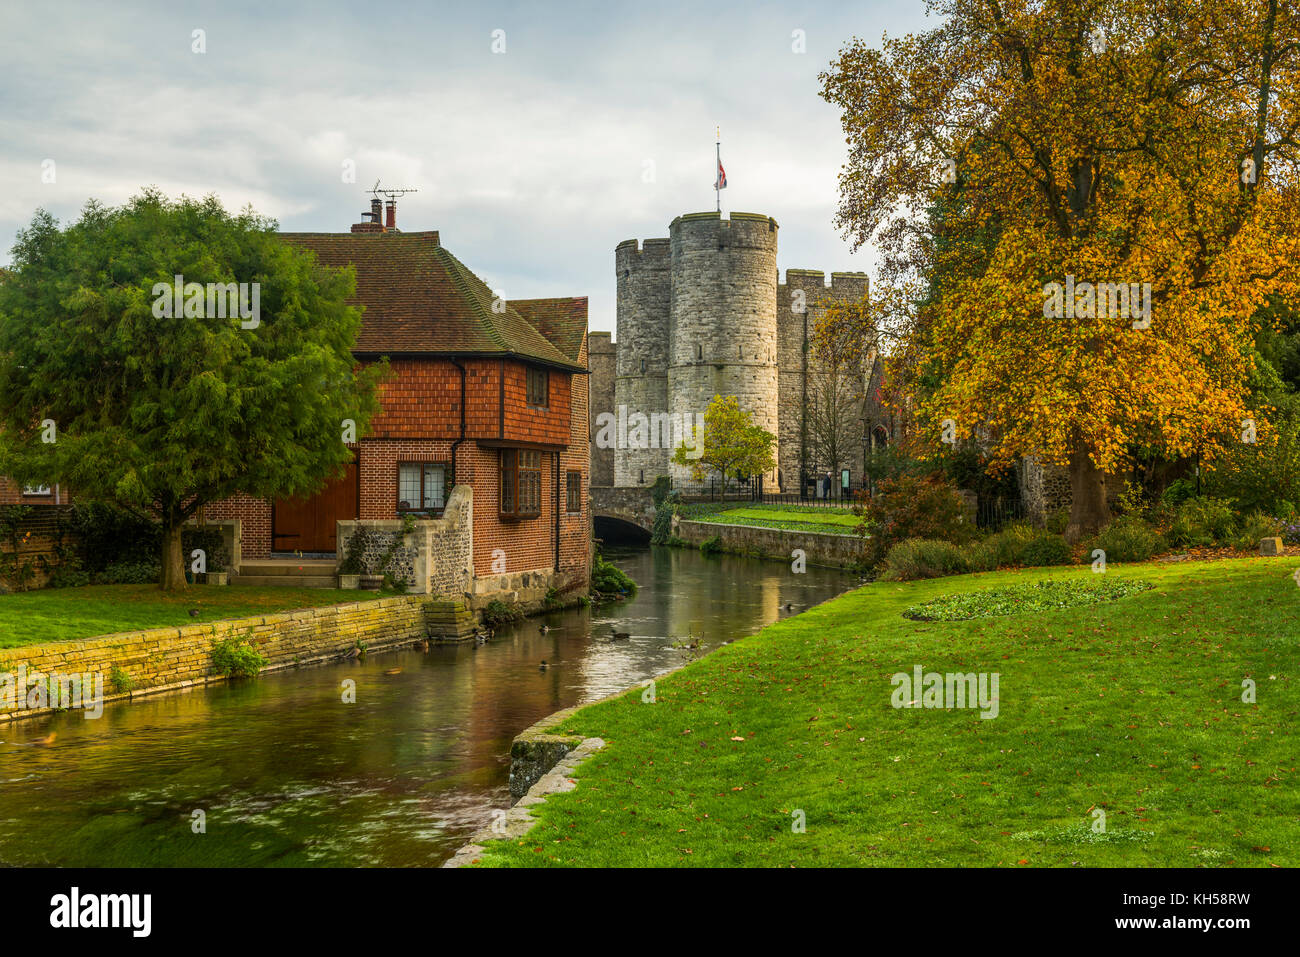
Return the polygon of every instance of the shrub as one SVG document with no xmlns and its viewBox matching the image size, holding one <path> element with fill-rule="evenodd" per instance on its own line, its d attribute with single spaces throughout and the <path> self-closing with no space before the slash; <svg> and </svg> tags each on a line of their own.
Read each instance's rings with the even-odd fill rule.
<svg viewBox="0 0 1300 957">
<path fill-rule="evenodd" d="M 651 544 L 670 544 L 673 538 L 672 531 L 672 520 L 676 510 L 676 505 L 670 500 L 658 501 L 651 533 Z"/>
<path fill-rule="evenodd" d="M 53 571 L 46 582 L 46 588 L 67 588 L 82 587 L 91 583 L 91 575 L 80 567 L 80 563 L 70 557 L 64 564 Z"/>
<path fill-rule="evenodd" d="M 967 519 L 965 502 L 954 486 L 939 475 L 920 477 L 906 473 L 880 483 L 875 494 L 862 506 L 855 508 L 855 513 L 860 514 L 871 536 L 866 542 L 866 561 L 872 567 L 879 565 L 893 546 L 908 539 L 943 540 L 960 544 L 971 539 L 974 533 L 972 525 Z"/>
<path fill-rule="evenodd" d="M 660 475 L 655 480 L 650 487 L 653 502 L 656 507 L 660 507 L 668 499 L 672 489 L 672 485 L 670 477 L 665 475 Z"/>
<path fill-rule="evenodd" d="M 1252 550 L 1257 547 L 1261 539 L 1268 537 L 1281 536 L 1283 528 L 1282 524 L 1276 519 L 1262 512 L 1256 512 L 1244 519 L 1235 542 L 1235 548 L 1246 550 Z"/>
<path fill-rule="evenodd" d="M 995 546 L 990 539 L 984 539 L 970 544 L 963 549 L 971 572 L 995 571 L 999 567 Z"/>
<path fill-rule="evenodd" d="M 160 566 L 156 563 L 120 563 L 107 565 L 101 572 L 92 576 L 94 584 L 156 584 L 160 581 L 161 573 Z"/>
<path fill-rule="evenodd" d="M 123 694 L 132 690 L 134 683 L 128 673 L 115 664 L 111 669 L 109 681 L 113 693 L 118 694 Z"/>
<path fill-rule="evenodd" d="M 94 578 L 111 566 L 120 565 L 156 565 L 159 561 L 161 542 L 161 531 L 158 523 L 149 518 L 110 504 L 94 502 L 73 505 L 68 512 L 66 523 L 83 566 Z"/>
<path fill-rule="evenodd" d="M 1034 535 L 1021 550 L 1019 564 L 1026 567 L 1062 565 L 1070 563 L 1073 557 L 1072 549 L 1062 536 L 1045 532 L 1041 532 Z"/>
<path fill-rule="evenodd" d="M 999 532 L 986 539 L 984 544 L 989 551 L 994 567 L 1015 567 L 1023 564 L 1021 557 L 1023 551 L 1034 538 L 1037 532 L 1032 526 L 1024 522 L 1018 522 L 1007 525 Z"/>
<path fill-rule="evenodd" d="M 499 600 L 494 599 L 489 601 L 484 610 L 482 616 L 484 624 L 492 628 L 523 618 L 522 614 L 518 609 Z"/>
<path fill-rule="evenodd" d="M 1023 521 L 1006 526 L 1001 532 L 987 538 L 983 544 L 988 553 L 984 567 L 1031 567 L 1068 564 L 1072 559 L 1072 550 L 1061 535 L 1037 529 Z"/>
<path fill-rule="evenodd" d="M 699 549 L 702 554 L 707 555 L 718 554 L 721 550 L 721 540 L 719 535 L 715 535 L 699 543 Z"/>
<path fill-rule="evenodd" d="M 1135 562 L 1148 560 L 1162 547 L 1161 535 L 1136 516 L 1124 516 L 1113 521 L 1105 527 L 1085 553 L 1084 560 L 1089 560 L 1095 547 L 1104 551 L 1107 562 Z"/>
<path fill-rule="evenodd" d="M 592 589 L 599 594 L 606 595 L 635 595 L 637 588 L 636 583 L 624 572 L 616 566 L 606 560 L 597 552 L 594 558 L 591 582 Z"/>
<path fill-rule="evenodd" d="M 268 662 L 251 644 L 250 635 L 234 636 L 214 643 L 211 653 L 213 670 L 217 673 L 229 677 L 255 677 Z"/>
<path fill-rule="evenodd" d="M 1168 541 L 1175 547 L 1196 547 L 1228 542 L 1235 537 L 1237 530 L 1237 519 L 1230 505 L 1226 500 L 1204 497 L 1190 499 L 1173 509 L 1167 534 Z"/>
<path fill-rule="evenodd" d="M 23 532 L 25 522 L 31 517 L 33 510 L 31 506 L 0 506 L 0 578 L 4 579 L 18 591 L 24 591 L 36 575 L 36 564 L 30 559 L 21 559 L 19 553 L 21 546 L 31 535 L 30 531 Z"/>
<path fill-rule="evenodd" d="M 403 578 L 396 578 L 392 574 L 385 572 L 382 577 L 381 582 L 381 590 L 390 591 L 396 594 L 405 594 L 410 584 Z"/>
<path fill-rule="evenodd" d="M 909 539 L 892 546 L 886 556 L 880 579 L 890 581 L 905 581 L 940 577 L 971 572 L 970 561 L 959 546 L 943 540 Z"/>
<path fill-rule="evenodd" d="M 1180 478 L 1175 480 L 1165 489 L 1161 500 L 1164 505 L 1173 508 L 1197 496 L 1195 480 L 1187 478 Z"/>
<path fill-rule="evenodd" d="M 183 528 L 182 533 L 182 547 L 185 567 L 188 571 L 192 561 L 191 556 L 194 549 L 202 549 L 205 554 L 206 571 L 217 573 L 226 571 L 229 565 L 230 557 L 227 553 L 222 532 L 213 528 Z"/>
<path fill-rule="evenodd" d="M 1047 531 L 1054 534 L 1063 536 L 1069 524 L 1070 509 L 1067 507 L 1062 507 L 1054 510 L 1047 514 L 1044 525 Z"/>
<path fill-rule="evenodd" d="M 339 565 L 339 575 L 360 575 L 364 573 L 363 559 L 367 550 L 372 543 L 372 530 L 365 526 L 360 526 L 353 529 L 345 547 L 343 559 Z"/>
</svg>

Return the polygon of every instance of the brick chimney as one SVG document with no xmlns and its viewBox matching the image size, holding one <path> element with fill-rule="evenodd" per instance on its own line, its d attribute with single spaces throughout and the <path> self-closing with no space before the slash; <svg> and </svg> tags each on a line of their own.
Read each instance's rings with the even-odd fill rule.
<svg viewBox="0 0 1300 957">
<path fill-rule="evenodd" d="M 395 222 L 396 214 L 396 200 L 391 198 L 387 201 L 386 210 L 385 230 L 396 230 Z"/>
<path fill-rule="evenodd" d="M 381 199 L 375 198 L 371 200 L 371 212 L 363 214 L 365 221 L 352 225 L 351 233 L 379 233 L 385 231 L 381 221 L 383 212 Z"/>
</svg>

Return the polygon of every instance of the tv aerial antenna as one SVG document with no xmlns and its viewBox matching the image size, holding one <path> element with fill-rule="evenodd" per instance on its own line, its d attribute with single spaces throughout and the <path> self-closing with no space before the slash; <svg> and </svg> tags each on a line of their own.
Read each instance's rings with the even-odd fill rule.
<svg viewBox="0 0 1300 957">
<path fill-rule="evenodd" d="M 382 195 L 390 201 L 395 201 L 397 197 L 410 193 L 420 191 L 416 188 L 383 188 L 378 178 L 375 184 L 369 192 L 377 198 Z"/>
</svg>

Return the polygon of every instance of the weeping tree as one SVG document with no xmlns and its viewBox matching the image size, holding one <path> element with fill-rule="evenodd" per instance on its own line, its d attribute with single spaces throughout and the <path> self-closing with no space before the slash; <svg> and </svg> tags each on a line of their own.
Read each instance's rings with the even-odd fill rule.
<svg viewBox="0 0 1300 957">
<path fill-rule="evenodd" d="M 1069 535 L 1093 532 L 1108 519 L 1105 474 L 1122 471 L 1136 446 L 1171 459 L 1200 453 L 1206 461 L 1242 440 L 1252 368 L 1253 316 L 1270 295 L 1294 296 L 1297 288 L 1297 173 L 1300 169 L 1300 19 L 1278 0 L 1030 0 L 931 0 L 940 25 L 921 34 L 887 38 L 877 47 L 855 39 L 822 76 L 823 97 L 840 108 L 849 148 L 837 221 L 858 246 L 872 240 L 882 249 L 885 276 L 920 278 L 929 294 L 917 303 L 911 350 L 932 381 L 914 397 L 916 414 L 937 445 L 982 432 L 994 438 L 989 465 L 998 469 L 1027 454 L 1069 466 L 1073 496 Z"/>
<path fill-rule="evenodd" d="M 104 501 L 151 515 L 161 523 L 161 588 L 186 588 L 181 526 L 203 506 L 242 492 L 260 498 L 295 497 L 317 491 L 353 458 L 347 442 L 363 434 L 378 408 L 377 387 L 385 366 L 359 367 L 350 354 L 360 328 L 360 312 L 345 303 L 356 287 L 354 270 L 330 270 L 277 237 L 275 223 L 248 210 L 233 216 L 214 198 L 172 200 L 149 188 L 117 209 L 91 201 L 76 222 L 63 228 L 43 210 L 18 235 L 11 268 L 0 278 L 0 472 L 21 483 L 63 483 L 80 500 Z"/>
</svg>

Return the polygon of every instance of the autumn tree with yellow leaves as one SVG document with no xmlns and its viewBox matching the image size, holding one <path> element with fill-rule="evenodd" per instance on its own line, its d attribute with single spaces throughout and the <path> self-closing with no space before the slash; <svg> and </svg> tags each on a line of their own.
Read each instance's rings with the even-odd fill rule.
<svg viewBox="0 0 1300 957">
<path fill-rule="evenodd" d="M 840 108 L 850 154 L 841 176 L 837 222 L 858 246 L 871 241 L 881 248 L 885 284 L 920 277 L 927 292 L 913 301 L 902 352 L 918 360 L 917 420 L 937 445 L 943 423 L 964 439 L 978 431 L 996 468 L 1029 454 L 1070 467 L 1073 498 L 1069 535 L 1092 533 L 1109 519 L 1104 475 L 1121 470 L 1131 449 L 1140 446 L 1174 457 L 1199 453 L 1206 460 L 1244 435 L 1254 316 L 1270 294 L 1289 299 L 1296 293 L 1300 33 L 1295 12 L 1276 1 L 1123 0 L 1018 2 L 995 0 L 938 0 L 929 6 L 941 25 L 918 35 L 849 44 L 821 77 L 823 97 Z"/>
</svg>

